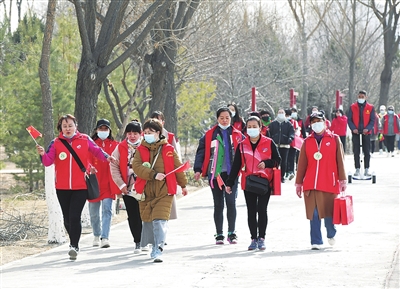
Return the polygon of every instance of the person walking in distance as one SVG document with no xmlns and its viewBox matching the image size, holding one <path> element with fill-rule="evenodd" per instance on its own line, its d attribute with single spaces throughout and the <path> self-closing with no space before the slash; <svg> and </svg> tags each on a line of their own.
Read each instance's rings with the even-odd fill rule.
<svg viewBox="0 0 400 289">
<path fill-rule="evenodd" d="M 233 160 L 234 152 L 239 143 L 245 138 L 242 133 L 231 125 L 231 110 L 227 107 L 222 107 L 217 110 L 217 124 L 211 128 L 200 138 L 198 147 L 196 153 L 194 167 L 194 179 L 199 180 L 201 176 L 207 177 L 211 188 L 214 204 L 214 221 L 216 230 L 215 239 L 216 245 L 223 245 L 225 237 L 223 233 L 223 220 L 224 202 L 226 203 L 227 209 L 228 231 L 227 239 L 230 244 L 237 244 L 236 227 L 236 220 L 237 177 L 232 187 L 231 193 L 227 193 L 224 187 L 219 187 L 217 180 L 221 178 L 225 183 L 231 170 Z"/>
<path fill-rule="evenodd" d="M 93 246 L 99 246 L 102 248 L 106 248 L 110 247 L 109 238 L 112 216 L 112 206 L 115 195 L 120 192 L 112 180 L 111 176 L 109 163 L 101 161 L 89 154 L 89 160 L 92 165 L 92 173 L 96 173 L 99 185 L 99 191 L 100 193 L 98 198 L 93 200 L 88 200 L 89 204 L 90 221 L 93 229 L 94 240 L 93 241 Z M 111 124 L 107 119 L 101 119 L 97 121 L 95 132 L 92 136 L 93 141 L 108 154 L 111 155 L 118 144 L 114 139 L 112 135 Z"/>
<path fill-rule="evenodd" d="M 349 127 L 352 132 L 352 138 L 354 159 L 355 169 L 354 177 L 360 177 L 360 146 L 361 144 L 364 156 L 364 175 L 369 178 L 371 175 L 369 171 L 370 165 L 370 136 L 374 126 L 375 120 L 375 111 L 374 106 L 366 101 L 367 97 L 366 91 L 362 90 L 358 94 L 358 98 L 356 102 L 351 105 L 347 115 L 348 119 L 348 123 Z"/>
<path fill-rule="evenodd" d="M 344 113 L 342 109 L 338 108 L 335 112 L 335 116 L 332 121 L 330 129 L 332 132 L 338 135 L 343 145 L 344 152 L 346 152 L 346 146 L 347 124 L 347 117 Z"/>
<path fill-rule="evenodd" d="M 398 115 L 395 114 L 393 105 L 389 105 L 388 108 L 387 113 L 382 119 L 381 127 L 381 131 L 386 141 L 387 150 L 388 150 L 387 156 L 389 157 L 391 155 L 393 158 L 394 156 L 395 138 L 396 134 L 400 134 L 400 123 Z"/>
<path fill-rule="evenodd" d="M 328 243 L 332 246 L 335 244 L 336 229 L 332 221 L 334 200 L 340 192 L 346 191 L 346 175 L 344 165 L 344 155 L 342 143 L 337 135 L 326 129 L 326 124 L 324 114 L 319 111 L 310 115 L 310 122 L 312 131 L 303 143 L 300 153 L 295 183 L 296 193 L 300 199 L 304 193 L 304 200 L 306 211 L 306 216 L 310 223 L 310 228 L 311 250 L 320 250 L 323 243 L 321 232 L 321 220 L 323 218 L 327 232 Z"/>
</svg>

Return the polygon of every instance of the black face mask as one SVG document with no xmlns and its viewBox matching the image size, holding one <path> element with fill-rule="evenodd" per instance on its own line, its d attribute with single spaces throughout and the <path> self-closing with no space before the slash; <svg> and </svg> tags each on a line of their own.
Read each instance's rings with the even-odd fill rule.
<svg viewBox="0 0 400 289">
<path fill-rule="evenodd" d="M 266 122 L 270 121 L 270 116 L 264 116 L 263 115 L 262 120 Z"/>
</svg>

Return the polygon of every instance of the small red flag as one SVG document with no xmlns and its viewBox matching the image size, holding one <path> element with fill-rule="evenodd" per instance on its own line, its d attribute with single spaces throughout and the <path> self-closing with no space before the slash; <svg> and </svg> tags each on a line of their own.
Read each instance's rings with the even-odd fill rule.
<svg viewBox="0 0 400 289">
<path fill-rule="evenodd" d="M 34 140 L 35 139 L 38 137 L 42 137 L 42 134 L 36 129 L 32 126 L 30 126 L 27 128 L 26 129 Z"/>
<path fill-rule="evenodd" d="M 226 186 L 221 176 L 220 175 L 219 173 L 216 178 L 218 185 L 218 186 L 220 189 L 221 190 L 222 190 L 222 186 Z"/>
<path fill-rule="evenodd" d="M 182 172 L 188 170 L 190 167 L 190 162 L 188 161 L 186 162 L 177 168 L 170 172 L 165 175 L 166 176 L 170 174 L 175 173 Z"/>
</svg>

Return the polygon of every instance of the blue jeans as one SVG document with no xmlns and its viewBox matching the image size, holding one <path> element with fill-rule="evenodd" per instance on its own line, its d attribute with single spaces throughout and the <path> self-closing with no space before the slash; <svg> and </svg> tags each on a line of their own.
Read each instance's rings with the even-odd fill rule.
<svg viewBox="0 0 400 289">
<path fill-rule="evenodd" d="M 310 222 L 310 228 L 311 244 L 314 245 L 322 245 L 323 243 L 321 232 L 321 221 L 319 218 L 318 211 L 316 207 L 314 210 L 313 218 Z M 336 230 L 334 225 L 332 221 L 332 217 L 327 217 L 323 219 L 325 220 L 324 221 L 327 232 L 327 238 L 333 238 L 336 234 Z"/>
<path fill-rule="evenodd" d="M 213 182 L 214 188 L 211 188 L 213 196 L 214 204 L 214 220 L 216 228 L 216 233 L 223 235 L 223 220 L 224 202 L 226 203 L 227 211 L 228 228 L 228 232 L 235 232 L 236 212 L 236 200 L 238 192 L 238 183 L 236 178 L 235 183 L 232 187 L 232 193 L 230 194 L 226 193 L 224 187 L 220 190 L 218 186 L 217 182 L 214 178 Z M 221 176 L 225 183 L 227 177 L 227 173 L 221 173 Z"/>
<path fill-rule="evenodd" d="M 97 202 L 89 202 L 89 208 L 91 225 L 93 229 L 93 236 L 99 236 L 103 239 L 109 239 L 109 235 L 111 223 L 112 211 L 112 198 L 106 198 L 101 201 Z M 101 207 L 101 219 L 100 216 L 100 205 Z"/>
</svg>

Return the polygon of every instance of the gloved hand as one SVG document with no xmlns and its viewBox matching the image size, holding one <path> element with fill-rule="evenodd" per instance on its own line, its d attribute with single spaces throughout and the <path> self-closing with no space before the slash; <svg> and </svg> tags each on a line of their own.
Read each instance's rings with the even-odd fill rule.
<svg viewBox="0 0 400 289">
<path fill-rule="evenodd" d="M 300 199 L 303 191 L 303 185 L 301 184 L 295 184 L 296 190 L 296 194 L 297 194 Z"/>
<path fill-rule="evenodd" d="M 347 187 L 347 180 L 340 180 L 339 182 L 340 188 L 340 192 L 345 192 L 345 191 Z"/>
</svg>

